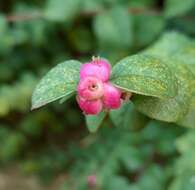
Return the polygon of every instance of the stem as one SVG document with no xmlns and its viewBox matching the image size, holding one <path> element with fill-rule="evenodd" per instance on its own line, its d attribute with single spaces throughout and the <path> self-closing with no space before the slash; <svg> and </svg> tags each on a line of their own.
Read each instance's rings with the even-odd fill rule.
<svg viewBox="0 0 195 190">
<path fill-rule="evenodd" d="M 6 16 L 6 20 L 9 22 L 17 22 L 21 21 L 32 20 L 37 19 L 44 18 L 43 14 L 41 12 L 37 12 L 35 13 L 18 14 L 14 15 L 15 14 L 8 15 Z M 159 10 L 155 9 L 136 8 L 128 8 L 128 12 L 131 14 L 137 15 L 138 14 L 155 15 L 159 15 L 161 14 Z M 94 11 L 82 12 L 81 11 L 80 16 L 87 17 L 91 17 L 96 15 L 102 12 L 104 12 L 104 10 L 100 10 L 102 11 Z"/>
<path fill-rule="evenodd" d="M 12 15 L 8 15 L 6 16 L 6 20 L 9 22 L 18 22 L 22 21 L 31 20 L 43 18 L 43 15 L 40 13 L 32 13 L 34 14 L 30 13 L 32 14 L 24 14 Z"/>
</svg>

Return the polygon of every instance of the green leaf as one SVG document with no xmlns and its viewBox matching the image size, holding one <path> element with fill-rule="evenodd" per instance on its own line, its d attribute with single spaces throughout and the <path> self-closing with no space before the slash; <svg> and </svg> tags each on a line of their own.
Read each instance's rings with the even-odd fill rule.
<svg viewBox="0 0 195 190">
<path fill-rule="evenodd" d="M 194 82 L 195 80 L 195 54 L 192 56 L 185 53 L 180 52 L 182 53 L 178 54 L 180 55 L 174 56 L 174 58 L 177 62 L 181 62 L 181 64 L 183 64 L 187 66 L 190 71 L 194 76 Z"/>
<path fill-rule="evenodd" d="M 189 108 L 188 112 L 185 117 L 180 120 L 177 122 L 179 126 L 180 125 L 185 127 L 189 127 L 194 128 L 195 126 L 195 80 L 194 80 L 191 87 L 192 91 L 192 95 Z"/>
<path fill-rule="evenodd" d="M 185 77 L 189 82 L 188 81 L 191 90 L 194 91 L 195 87 L 195 45 L 194 40 L 191 39 L 182 34 L 175 32 L 169 32 L 165 34 L 154 44 L 154 45 L 144 52 L 144 53 L 152 55 L 164 60 L 165 60 L 165 62 L 170 64 L 170 67 L 172 64 L 173 70 L 174 72 L 175 70 L 175 66 L 173 65 L 181 64 L 188 68 L 187 74 L 188 76 L 187 78 Z M 192 97 L 188 96 L 188 102 L 190 99 L 190 104 L 188 109 L 188 113 L 183 117 L 177 121 L 177 124 L 182 126 L 189 127 L 194 127 L 195 119 L 195 109 L 194 111 L 195 103 L 195 92 L 190 93 L 189 91 L 189 93 Z M 177 78 L 181 78 L 185 76 L 180 76 L 178 75 Z M 186 110 L 187 106 L 184 106 L 185 109 L 181 108 L 181 109 Z M 185 68 L 181 70 L 186 70 L 186 68 Z M 180 101 L 180 105 L 182 105 L 181 103 Z"/>
<path fill-rule="evenodd" d="M 10 31 L 12 30 L 9 30 L 9 25 L 6 19 L 3 15 L 0 14 L 0 55 L 3 54 L 9 53 L 9 52 L 14 44 L 14 40 L 13 36 Z"/>
<path fill-rule="evenodd" d="M 194 63 L 192 65 L 190 62 L 190 57 L 188 57 L 190 56 L 186 57 L 186 59 L 184 63 L 187 67 L 190 72 L 189 76 L 190 78 L 189 77 L 189 82 L 191 90 L 190 104 L 189 109 L 187 114 L 183 119 L 178 122 L 178 124 L 179 124 L 183 126 L 191 127 L 195 127 L 195 63 L 194 65 L 195 61 L 195 55 L 194 58 L 191 57 Z"/>
<path fill-rule="evenodd" d="M 106 183 L 106 188 L 104 189 L 111 190 L 120 190 L 118 189 L 127 190 L 132 189 L 129 182 L 125 177 L 119 176 L 114 176 L 113 178 Z"/>
<path fill-rule="evenodd" d="M 158 59 L 165 59 L 165 62 L 171 62 L 169 61 L 172 57 L 175 61 L 175 63 L 180 62 L 178 63 L 183 64 L 187 66 L 188 68 L 194 75 L 195 77 L 195 42 L 192 38 L 188 38 L 188 37 L 180 33 L 176 32 L 170 32 L 166 33 L 153 45 L 142 53 L 147 54 L 160 58 Z"/>
<path fill-rule="evenodd" d="M 103 8 L 103 4 L 102 0 L 92 0 L 94 1 L 90 0 L 82 0 L 82 8 L 83 6 L 82 11 L 85 12 L 97 12 L 102 10 Z"/>
<path fill-rule="evenodd" d="M 46 18 L 52 21 L 68 21 L 75 17 L 75 16 L 79 11 L 80 10 L 80 6 L 81 0 L 48 0 L 44 13 Z"/>
<path fill-rule="evenodd" d="M 113 68 L 111 79 L 112 82 L 118 87 L 127 91 L 129 91 L 138 94 L 162 98 L 173 97 L 176 95 L 177 91 L 177 82 L 174 76 L 168 66 L 162 61 L 152 56 L 146 55 L 135 55 L 126 58 L 117 63 Z"/>
<path fill-rule="evenodd" d="M 165 15 L 168 17 L 172 17 L 179 16 L 183 15 L 189 11 L 194 7 L 195 7 L 195 0 L 184 0 L 186 1 L 178 0 L 166 0 L 165 3 Z"/>
<path fill-rule="evenodd" d="M 195 131 L 193 130 L 189 130 L 181 136 L 176 140 L 176 147 L 179 153 L 180 153 L 180 157 L 176 160 L 174 171 L 175 174 L 177 178 L 175 179 L 179 178 L 179 181 L 183 183 L 184 181 L 181 179 L 185 179 L 183 175 L 188 174 L 193 174 L 194 177 L 195 171 L 195 164 L 194 166 L 195 153 L 194 149 L 195 143 L 195 137 L 194 139 Z M 190 176 L 190 178 L 191 180 L 185 181 L 185 183 L 179 188 L 179 186 L 175 186 L 176 184 L 180 185 L 177 182 L 174 186 L 176 187 L 172 189 L 195 189 L 192 187 L 195 185 L 194 180 L 191 179 L 192 176 Z M 190 181 L 194 182 L 193 183 L 193 186 L 191 186 L 189 182 Z M 190 187 L 192 188 L 187 188 Z M 184 185 L 185 184 L 185 187 Z"/>
<path fill-rule="evenodd" d="M 16 133 L 13 133 L 8 136 L 4 140 L 2 143 L 3 143 L 3 146 L 1 148 L 1 159 L 6 160 L 4 161 L 15 159 L 17 157 L 22 154 L 23 150 L 24 150 L 27 143 L 27 139 L 24 135 L 24 134 L 18 132 L 14 132 Z"/>
<path fill-rule="evenodd" d="M 2 15 L 0 15 L 0 27 L 1 25 L 0 30 L 0 35 L 5 34 L 3 33 L 7 32 L 8 27 L 8 23 L 6 22 L 6 18 Z"/>
<path fill-rule="evenodd" d="M 181 136 L 177 139 L 175 144 L 176 144 L 177 149 L 181 155 L 182 154 L 183 154 L 194 151 L 194 149 L 193 149 L 195 145 L 195 140 L 194 135 L 195 137 L 195 131 L 191 129 L 192 130 L 188 130 L 188 132 Z"/>
<path fill-rule="evenodd" d="M 145 116 L 140 113 L 136 111 L 132 103 L 133 102 L 129 102 L 122 105 L 119 109 L 113 110 L 112 109 L 109 113 L 109 115 L 112 121 L 116 127 L 121 127 L 129 129 L 138 128 L 142 128 L 143 125 L 145 125 L 145 123 L 147 120 Z"/>
<path fill-rule="evenodd" d="M 71 93 L 64 97 L 59 100 L 59 103 L 62 104 L 70 98 L 76 93 L 74 92 Z"/>
<path fill-rule="evenodd" d="M 181 120 L 177 122 L 179 126 L 180 125 L 186 127 L 194 128 L 195 126 L 195 108 L 190 107 L 190 108 L 186 116 Z"/>
<path fill-rule="evenodd" d="M 100 126 L 105 118 L 107 114 L 108 113 L 103 111 L 101 112 L 97 115 L 86 115 L 86 122 L 88 130 L 93 133 L 94 131 L 95 133 Z"/>
<path fill-rule="evenodd" d="M 76 87 L 79 80 L 79 74 L 81 63 L 77 61 L 73 60 L 69 60 L 71 61 L 66 61 L 60 64 L 59 64 L 50 71 L 44 76 L 40 82 L 36 87 L 32 96 L 32 109 L 38 108 L 46 104 L 69 95 L 76 91 Z"/>
<path fill-rule="evenodd" d="M 158 165 L 154 163 L 148 166 L 140 177 L 137 183 L 139 185 L 139 189 L 148 190 L 154 189 L 157 190 L 162 190 L 166 189 L 166 169 L 161 167 Z"/>
<path fill-rule="evenodd" d="M 171 184 L 170 185 L 169 190 L 194 190 L 195 188 L 195 182 L 194 178 L 195 172 L 193 171 L 187 170 L 189 171 L 185 171 L 187 172 L 181 174 L 174 178 Z M 185 161 L 187 161 L 186 159 Z"/>
<path fill-rule="evenodd" d="M 126 103 L 119 108 L 120 109 L 112 110 L 110 111 L 109 114 L 112 121 L 116 127 L 122 127 L 127 128 L 131 126 L 131 114 L 133 109 L 133 105 L 129 102 L 130 103 Z"/>
<path fill-rule="evenodd" d="M 119 7 L 115 7 L 109 11 L 106 11 L 97 15 L 94 20 L 94 30 L 100 44 L 101 47 L 102 45 L 105 49 L 107 46 L 108 48 L 112 47 L 113 48 L 130 47 L 131 46 L 132 38 L 132 33 L 131 18 L 126 8 L 125 8 L 118 6 Z"/>
<path fill-rule="evenodd" d="M 186 66 L 181 64 L 174 64 L 176 65 L 172 66 L 177 78 L 178 82 L 178 92 L 176 96 L 172 98 L 163 99 L 152 97 L 135 95 L 132 100 L 135 105 L 136 108 L 141 112 L 152 118 L 159 120 L 170 122 L 175 122 L 181 119 L 186 115 L 189 108 L 190 101 L 191 95 L 191 91 L 190 80 L 189 78 L 191 75 Z"/>
<path fill-rule="evenodd" d="M 134 20 L 135 26 L 134 43 L 136 47 L 142 47 L 150 43 L 156 38 L 159 36 L 159 35 L 163 30 L 165 26 L 165 21 L 164 17 L 156 15 L 149 15 L 143 14 L 139 14 L 134 16 L 135 22 Z"/>
<path fill-rule="evenodd" d="M 189 48 L 188 46 L 190 45 L 191 39 L 180 33 L 176 32 L 168 32 L 166 33 L 150 47 L 143 52 L 150 54 L 151 55 L 157 56 L 160 58 L 168 57 L 173 56 L 179 56 L 182 52 L 182 55 L 185 47 L 188 47 L 187 49 L 185 50 L 189 51 Z"/>
</svg>

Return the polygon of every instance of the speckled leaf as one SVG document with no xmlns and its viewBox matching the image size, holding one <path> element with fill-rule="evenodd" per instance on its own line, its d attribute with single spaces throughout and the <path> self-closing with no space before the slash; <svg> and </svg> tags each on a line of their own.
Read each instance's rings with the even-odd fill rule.
<svg viewBox="0 0 195 190">
<path fill-rule="evenodd" d="M 86 122 L 88 130 L 93 133 L 94 132 L 98 131 L 97 130 L 100 126 L 105 118 L 107 114 L 107 112 L 101 112 L 97 115 L 86 115 Z"/>
<path fill-rule="evenodd" d="M 187 114 L 184 118 L 177 122 L 177 124 L 185 127 L 189 127 L 194 128 L 195 126 L 195 42 L 191 40 L 190 39 L 188 45 L 187 45 L 180 51 L 179 55 L 173 57 L 177 59 L 177 61 L 181 62 L 188 67 L 189 70 L 192 74 L 193 78 L 191 78 L 190 83 L 191 83 L 192 95 L 191 97 L 189 109 Z"/>
<path fill-rule="evenodd" d="M 195 79 L 194 80 L 192 83 L 191 90 L 192 88 L 192 96 L 190 102 L 190 104 L 188 112 L 185 117 L 178 121 L 177 124 L 182 126 L 187 127 L 195 128 Z M 195 78 L 195 74 L 194 77 Z"/>
<path fill-rule="evenodd" d="M 73 93 L 76 89 L 76 86 L 78 82 L 79 78 L 79 72 L 81 64 L 80 62 L 73 60 L 69 60 L 71 61 L 66 61 L 60 64 L 59 64 L 51 70 L 42 79 L 35 89 L 32 96 L 32 109 L 38 108 L 46 104 L 54 101 L 63 97 L 68 96 Z"/>
<path fill-rule="evenodd" d="M 194 76 L 194 81 L 195 79 L 195 42 L 191 41 L 193 42 L 190 43 L 184 47 L 183 48 L 178 54 L 173 57 L 176 59 L 177 59 L 177 61 L 182 63 L 183 65 L 184 63 L 193 74 Z"/>
<path fill-rule="evenodd" d="M 195 87 L 195 44 L 194 40 L 191 39 L 182 34 L 175 32 L 169 32 L 164 35 L 150 48 L 148 50 L 144 51 L 145 54 L 149 54 L 155 56 L 159 57 L 158 58 L 166 60 L 165 62 L 170 62 L 170 59 L 174 59 L 174 64 L 178 63 L 187 66 L 190 71 L 194 76 L 189 79 L 191 84 L 191 89 L 194 91 Z M 192 95 L 188 112 L 185 117 L 180 119 L 177 123 L 179 125 L 187 127 L 195 127 L 195 92 L 191 92 L 194 95 Z M 172 44 L 171 46 L 169 45 Z"/>
<path fill-rule="evenodd" d="M 152 56 L 146 55 L 135 55 L 126 58 L 117 63 L 113 68 L 111 79 L 112 82 L 117 86 L 122 89 L 139 94 L 156 97 L 162 98 L 173 97 L 176 95 L 177 91 L 177 85 L 175 77 L 172 73 L 168 66 L 162 61 Z"/>
<path fill-rule="evenodd" d="M 187 66 L 189 70 L 193 73 L 193 74 L 195 78 L 195 54 L 192 56 L 185 54 L 180 54 L 176 56 L 174 56 L 174 60 L 175 58 L 177 62 L 181 62 L 181 64 L 183 64 Z"/>
<path fill-rule="evenodd" d="M 176 64 L 173 66 L 172 64 L 172 68 L 175 72 L 177 78 L 178 84 L 178 92 L 176 96 L 172 98 L 163 99 L 152 97 L 135 95 L 132 100 L 138 110 L 150 117 L 155 119 L 170 122 L 175 122 L 183 118 L 187 113 L 189 108 L 191 95 L 191 89 L 190 82 L 191 74 L 185 65 L 180 64 Z"/>
</svg>

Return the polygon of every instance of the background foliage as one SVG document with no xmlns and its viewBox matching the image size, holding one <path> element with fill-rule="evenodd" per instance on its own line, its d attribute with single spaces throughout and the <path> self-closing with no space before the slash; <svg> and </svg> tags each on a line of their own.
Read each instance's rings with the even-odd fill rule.
<svg viewBox="0 0 195 190">
<path fill-rule="evenodd" d="M 30 112 L 30 98 L 35 85 L 45 73 L 58 63 L 71 59 L 77 59 L 83 62 L 91 59 L 92 55 L 99 55 L 110 60 L 113 65 L 125 57 L 141 52 L 146 55 L 150 54 L 166 62 L 173 61 L 172 70 L 178 78 L 186 79 L 177 62 L 188 62 L 185 66 L 193 72 L 195 63 L 195 43 L 193 37 L 195 37 L 195 0 L 189 0 L 88 0 L 51 0 L 39 1 L 9 0 L 0 2 L 0 136 L 1 140 L 0 149 L 0 164 L 2 168 L 16 164 L 25 175 L 36 175 L 41 182 L 48 186 L 55 179 L 63 175 L 63 183 L 59 190 L 83 190 L 87 189 L 106 190 L 125 190 L 129 189 L 136 190 L 148 190 L 152 189 L 159 190 L 190 190 L 195 189 L 195 153 L 193 149 L 195 142 L 194 120 L 195 106 L 195 100 L 188 98 L 189 93 L 188 89 L 192 89 L 192 97 L 194 97 L 194 80 L 186 87 L 185 82 L 179 82 L 181 91 L 176 100 L 170 100 L 169 104 L 176 105 L 175 110 L 165 111 L 159 115 L 155 115 L 155 109 L 149 110 L 138 97 L 132 100 L 137 108 L 150 117 L 170 122 L 169 115 L 175 113 L 172 117 L 178 118 L 176 123 L 166 123 L 151 119 L 137 111 L 132 103 L 126 103 L 120 110 L 114 111 L 104 118 L 104 123 L 95 134 L 90 134 L 86 128 L 85 119 L 75 102 L 74 97 L 62 104 L 54 103 L 35 111 Z M 182 102 L 181 98 L 190 101 L 187 109 L 189 113 L 184 120 L 179 120 L 181 114 L 186 113 L 186 104 L 176 104 Z M 157 110 L 166 104 L 149 97 Z M 90 176 L 96 176 L 95 186 L 90 183 Z M 178 125 L 186 126 L 186 122 L 192 129 L 180 127 Z M 158 89 L 153 89 L 156 94 Z M 89 117 L 86 122 L 91 122 Z"/>
</svg>

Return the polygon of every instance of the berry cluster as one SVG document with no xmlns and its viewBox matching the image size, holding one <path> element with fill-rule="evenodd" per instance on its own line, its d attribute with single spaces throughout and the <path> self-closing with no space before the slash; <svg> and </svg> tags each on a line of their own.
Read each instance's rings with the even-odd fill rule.
<svg viewBox="0 0 195 190">
<path fill-rule="evenodd" d="M 120 107 L 121 103 L 121 91 L 112 85 L 109 81 L 111 71 L 111 67 L 108 61 L 104 59 L 96 58 L 94 58 L 90 63 L 86 63 L 81 66 L 80 73 L 80 80 L 77 89 L 77 101 L 79 105 L 79 106 L 84 112 L 86 114 L 96 115 L 104 109 L 117 109 Z"/>
</svg>

